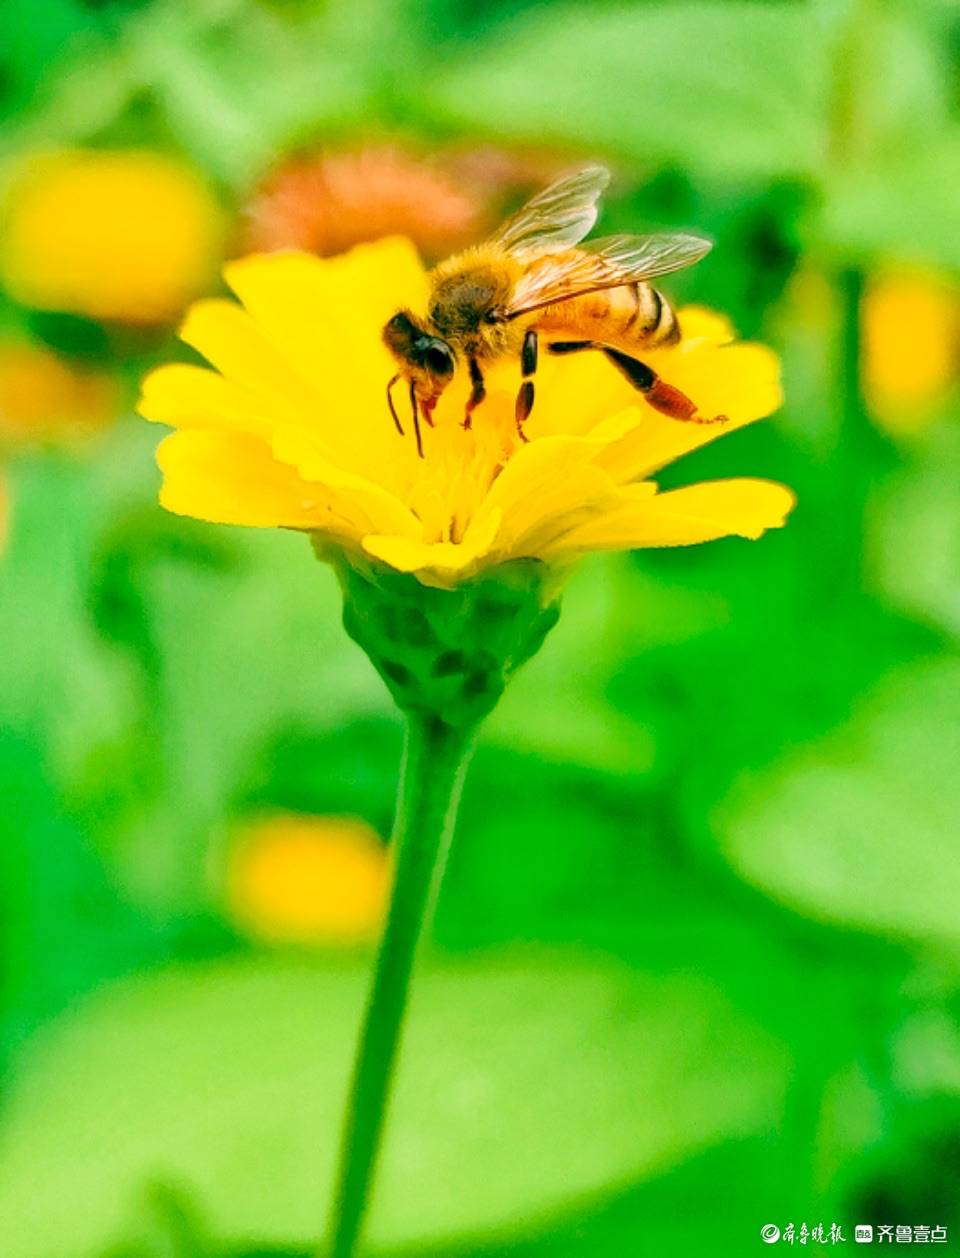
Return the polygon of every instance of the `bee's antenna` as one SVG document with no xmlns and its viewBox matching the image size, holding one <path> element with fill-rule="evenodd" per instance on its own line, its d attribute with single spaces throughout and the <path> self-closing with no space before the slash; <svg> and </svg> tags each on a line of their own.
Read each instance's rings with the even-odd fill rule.
<svg viewBox="0 0 960 1258">
<path fill-rule="evenodd" d="M 419 410 L 414 381 L 410 381 L 409 391 L 418 455 L 422 460 L 424 456 L 419 418 Z"/>
<path fill-rule="evenodd" d="M 397 372 L 390 380 L 387 385 L 386 394 L 388 405 L 393 421 L 398 432 L 402 436 L 406 436 L 396 410 L 392 397 L 392 388 L 400 378 L 401 373 Z"/>
</svg>

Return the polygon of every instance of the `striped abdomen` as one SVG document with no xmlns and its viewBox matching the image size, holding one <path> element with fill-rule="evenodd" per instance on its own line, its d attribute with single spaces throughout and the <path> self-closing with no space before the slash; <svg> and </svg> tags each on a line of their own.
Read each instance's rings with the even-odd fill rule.
<svg viewBox="0 0 960 1258">
<path fill-rule="evenodd" d="M 675 314 L 668 300 L 651 285 L 644 282 L 633 282 L 613 288 L 601 290 L 545 307 L 535 325 L 537 330 L 571 339 L 589 339 L 631 352 L 646 347 L 672 344 L 678 340 L 680 333 Z"/>
</svg>

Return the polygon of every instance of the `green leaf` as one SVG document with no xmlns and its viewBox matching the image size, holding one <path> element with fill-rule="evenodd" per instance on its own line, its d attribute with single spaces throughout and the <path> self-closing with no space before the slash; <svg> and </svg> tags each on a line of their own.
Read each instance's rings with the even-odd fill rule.
<svg viewBox="0 0 960 1258">
<path fill-rule="evenodd" d="M 272 12 L 268 6 L 240 2 L 219 13 L 220 6 L 154 4 L 129 31 L 130 56 L 144 85 L 155 92 L 179 142 L 206 168 L 234 187 L 244 188 L 286 149 L 319 127 L 357 116 L 365 102 L 366 68 L 339 43 L 334 13 L 322 12 L 295 19 Z"/>
<path fill-rule="evenodd" d="M 955 219 L 954 173 L 960 162 L 960 129 L 951 115 L 956 75 L 944 36 L 920 18 L 914 6 L 863 5 L 852 7 L 845 34 L 840 30 L 835 62 L 835 105 L 831 121 L 830 162 L 826 172 L 824 210 L 817 227 L 817 235 L 849 258 L 869 259 L 875 253 L 935 262 L 949 267 L 960 264 Z"/>
<path fill-rule="evenodd" d="M 721 6 L 703 3 L 651 4 L 629 9 L 598 7 L 540 9 L 480 48 L 473 47 L 460 63 L 427 79 L 427 103 L 447 123 L 486 131 L 506 139 L 600 147 L 650 165 L 669 161 L 721 176 L 804 174 L 816 169 L 821 159 L 824 121 L 827 47 L 810 15 L 797 5 L 777 3 L 759 5 L 733 0 Z"/>
<path fill-rule="evenodd" d="M 4 37 L 0 60 L 4 74 L 0 94 L 0 117 L 13 112 L 27 103 L 49 72 L 51 63 L 58 58 L 64 48 L 84 33 L 92 24 L 91 16 L 77 0 L 9 0 L 4 7 Z"/>
<path fill-rule="evenodd" d="M 930 433 L 912 466 L 905 467 L 884 491 L 879 510 L 875 512 L 873 535 L 874 567 L 886 595 L 910 613 L 951 635 L 955 640 L 960 639 L 960 499 L 956 493 L 960 473 L 960 436 L 954 424 L 946 422 Z"/>
<path fill-rule="evenodd" d="M 785 760 L 776 771 L 744 780 L 714 815 L 718 835 L 730 861 L 747 880 L 806 915 L 954 949 L 960 944 L 960 866 L 952 850 L 960 819 L 960 782 L 956 773 L 960 746 L 960 660 L 945 656 L 895 673 L 866 697 L 851 721 L 833 736 Z"/>
<path fill-rule="evenodd" d="M 843 171 L 829 187 L 819 231 L 834 248 L 860 260 L 878 254 L 908 261 L 929 262 L 954 269 L 960 266 L 960 235 L 957 231 L 954 189 L 955 172 L 960 168 L 960 135 L 956 128 L 939 136 L 879 156 L 875 161 Z"/>
<path fill-rule="evenodd" d="M 702 979 L 654 977 L 562 956 L 511 954 L 489 961 L 423 966 L 415 993 L 369 1233 L 374 1250 L 529 1224 L 605 1190 L 667 1166 L 726 1137 L 768 1127 L 779 1109 L 787 1069 L 780 1049 Z M 314 1241 L 328 1207 L 345 1089 L 356 1028 L 368 980 L 367 965 L 262 962 L 185 969 L 109 990 L 71 1019 L 65 1019 L 25 1061 L 9 1096 L 0 1179 L 0 1246 L 5 1258 L 84 1258 L 122 1236 L 129 1202 L 151 1182 L 172 1182 L 189 1192 L 211 1236 L 224 1245 L 306 1245 Z"/>
</svg>

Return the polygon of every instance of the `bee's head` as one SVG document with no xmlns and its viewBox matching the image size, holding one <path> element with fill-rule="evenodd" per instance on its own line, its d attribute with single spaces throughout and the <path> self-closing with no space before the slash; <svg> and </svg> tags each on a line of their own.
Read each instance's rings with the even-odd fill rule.
<svg viewBox="0 0 960 1258">
<path fill-rule="evenodd" d="M 432 334 L 407 311 L 400 311 L 391 318 L 383 329 L 383 340 L 406 374 L 415 380 L 428 376 L 435 390 L 438 394 L 454 375 L 456 363 L 454 352 L 448 342 Z"/>
</svg>

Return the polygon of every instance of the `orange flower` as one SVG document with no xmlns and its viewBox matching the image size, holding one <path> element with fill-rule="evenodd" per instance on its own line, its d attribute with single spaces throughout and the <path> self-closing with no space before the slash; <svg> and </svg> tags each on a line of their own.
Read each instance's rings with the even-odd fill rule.
<svg viewBox="0 0 960 1258">
<path fill-rule="evenodd" d="M 249 210 L 250 222 L 247 245 L 253 251 L 299 248 L 325 255 L 339 253 L 353 245 L 394 233 L 408 235 L 425 255 L 436 257 L 452 251 L 476 236 L 485 219 L 482 197 L 468 194 L 442 168 L 395 146 L 381 145 L 343 152 L 307 154 L 291 159 L 270 175 L 254 196 Z"/>
</svg>

